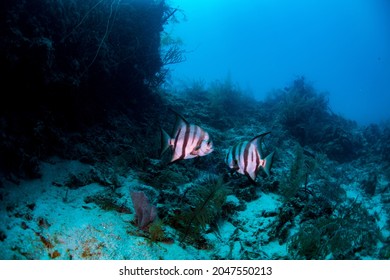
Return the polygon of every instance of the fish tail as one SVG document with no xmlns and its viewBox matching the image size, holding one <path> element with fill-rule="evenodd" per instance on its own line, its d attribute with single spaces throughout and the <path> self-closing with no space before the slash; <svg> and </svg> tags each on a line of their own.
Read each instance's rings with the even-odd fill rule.
<svg viewBox="0 0 390 280">
<path fill-rule="evenodd" d="M 270 170 L 272 166 L 273 160 L 274 152 L 270 153 L 264 160 L 265 160 L 264 170 L 268 177 L 269 175 L 270 177 Z"/>
<path fill-rule="evenodd" d="M 161 129 L 161 147 L 160 156 L 162 156 L 166 151 L 169 148 L 170 144 L 170 138 L 171 138 L 167 132 L 162 128 Z"/>
</svg>

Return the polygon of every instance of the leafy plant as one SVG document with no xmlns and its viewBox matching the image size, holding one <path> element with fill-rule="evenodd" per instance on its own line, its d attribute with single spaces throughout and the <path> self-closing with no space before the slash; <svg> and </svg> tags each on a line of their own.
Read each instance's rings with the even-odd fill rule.
<svg viewBox="0 0 390 280">
<path fill-rule="evenodd" d="M 288 245 L 288 251 L 294 258 L 298 259 L 302 258 L 307 259 L 312 259 L 323 258 L 321 250 L 321 233 L 319 229 L 313 225 L 309 224 L 301 227 L 299 231 L 291 237 L 290 241 Z"/>
<path fill-rule="evenodd" d="M 180 243 L 187 241 L 197 242 L 200 238 L 203 231 L 205 231 L 207 226 L 216 221 L 217 218 L 221 215 L 222 207 L 226 200 L 227 194 L 227 190 L 221 178 L 211 175 L 201 180 L 193 189 L 191 189 L 187 195 L 188 204 L 183 207 L 182 211 L 174 217 L 179 225 L 179 229 L 181 233 Z"/>
<path fill-rule="evenodd" d="M 294 81 L 292 85 L 281 90 L 273 92 L 264 103 L 265 110 L 267 111 L 267 115 L 271 115 L 281 127 L 297 140 L 303 146 L 311 146 L 314 150 L 325 152 L 329 158 L 342 162 L 345 162 L 356 158 L 358 150 L 362 145 L 362 138 L 354 131 L 357 127 L 356 122 L 351 121 L 335 114 L 330 110 L 328 98 L 326 93 L 319 93 L 305 81 L 304 77 L 300 77 Z"/>
<path fill-rule="evenodd" d="M 295 154 L 288 174 L 284 176 L 281 182 L 280 189 L 282 194 L 286 200 L 292 199 L 297 193 L 297 192 L 301 190 L 306 193 L 310 192 L 308 185 L 309 183 L 309 177 L 315 170 L 317 166 L 317 162 L 313 155 L 309 153 L 304 151 L 302 147 L 298 144 L 295 148 Z"/>
<path fill-rule="evenodd" d="M 2 2 L 0 22 L 0 42 L 3 51 L 0 55 L 1 85 L 10 89 L 9 93 L 0 97 L 0 129 L 3 133 L 0 137 L 0 167 L 7 167 L 7 173 L 34 178 L 39 176 L 40 161 L 54 155 L 62 155 L 72 145 L 69 132 L 84 133 L 86 128 L 93 127 L 98 123 L 107 119 L 111 112 L 132 114 L 131 119 L 146 122 L 144 116 L 154 108 L 157 98 L 152 92 L 151 84 L 160 79 L 163 63 L 172 62 L 172 56 L 181 52 L 174 48 L 166 54 L 162 53 L 160 38 L 164 25 L 174 17 L 175 10 L 168 6 L 165 1 L 143 0 L 78 0 L 56 1 L 42 0 L 32 1 L 16 0 Z M 95 150 L 82 158 L 89 160 L 102 152 Z M 77 136 L 78 145 L 94 148 L 95 140 L 90 146 Z M 109 150 L 113 141 L 105 141 L 105 149 Z"/>
<path fill-rule="evenodd" d="M 379 230 L 374 220 L 368 212 L 360 203 L 355 200 L 349 200 L 338 207 L 331 216 L 325 216 L 316 220 L 312 220 L 302 224 L 298 232 L 292 236 L 288 244 L 288 250 L 292 257 L 298 259 L 323 259 L 327 258 L 338 259 L 357 259 L 361 256 L 367 255 L 375 248 L 380 236 Z"/>
</svg>

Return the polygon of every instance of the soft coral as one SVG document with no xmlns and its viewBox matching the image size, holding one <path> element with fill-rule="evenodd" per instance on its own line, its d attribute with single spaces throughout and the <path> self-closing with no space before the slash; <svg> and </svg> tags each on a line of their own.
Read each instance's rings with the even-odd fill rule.
<svg viewBox="0 0 390 280">
<path fill-rule="evenodd" d="M 155 206 L 151 205 L 147 197 L 144 192 L 140 191 L 133 191 L 130 193 L 136 214 L 136 222 L 137 226 L 141 229 L 145 229 L 148 225 L 154 221 L 157 215 L 157 210 Z"/>
</svg>

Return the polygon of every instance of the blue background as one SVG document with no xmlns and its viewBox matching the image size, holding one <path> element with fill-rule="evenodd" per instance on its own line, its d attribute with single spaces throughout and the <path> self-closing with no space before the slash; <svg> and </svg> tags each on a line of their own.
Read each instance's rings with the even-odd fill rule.
<svg viewBox="0 0 390 280">
<path fill-rule="evenodd" d="M 178 16 L 180 22 L 166 28 L 170 36 L 180 39 L 186 52 L 186 61 L 172 66 L 172 81 L 177 84 L 197 80 L 209 82 L 219 79 L 223 80 L 229 75 L 243 89 L 249 91 L 261 101 L 270 91 L 290 85 L 293 80 L 301 75 L 320 92 L 328 92 L 331 108 L 334 112 L 363 124 L 388 120 L 390 116 L 390 1 L 385 0 L 261 0 L 175 0 L 167 3 L 182 10 L 185 17 Z"/>
</svg>

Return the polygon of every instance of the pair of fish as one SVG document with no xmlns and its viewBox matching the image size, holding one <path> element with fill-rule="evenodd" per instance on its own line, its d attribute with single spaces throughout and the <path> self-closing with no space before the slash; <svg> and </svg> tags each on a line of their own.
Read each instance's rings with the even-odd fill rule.
<svg viewBox="0 0 390 280">
<path fill-rule="evenodd" d="M 163 129 L 161 127 L 161 155 L 169 148 L 172 148 L 173 154 L 170 163 L 173 163 L 183 159 L 188 159 L 208 155 L 213 151 L 213 144 L 208 133 L 200 127 L 196 125 L 188 123 L 181 115 L 176 112 L 176 122 L 172 133 L 172 137 Z M 270 169 L 272 164 L 274 152 L 265 157 L 263 155 L 261 144 L 264 136 L 270 133 L 269 132 L 258 135 L 251 140 L 238 143 L 228 150 L 225 160 L 226 164 L 234 171 L 247 176 L 251 181 L 255 181 L 260 169 L 262 167 L 266 174 L 270 176 Z"/>
</svg>

